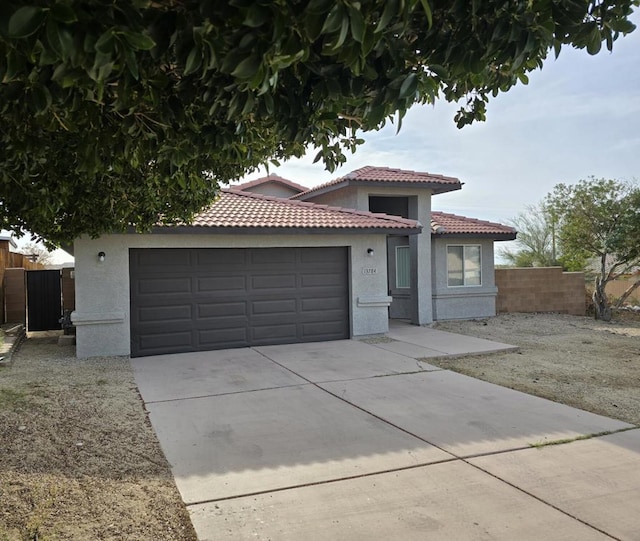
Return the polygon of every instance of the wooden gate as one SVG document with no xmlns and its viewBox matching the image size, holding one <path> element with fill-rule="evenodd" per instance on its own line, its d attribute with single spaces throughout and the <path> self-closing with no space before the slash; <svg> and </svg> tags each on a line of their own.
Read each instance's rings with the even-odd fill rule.
<svg viewBox="0 0 640 541">
<path fill-rule="evenodd" d="M 59 270 L 40 270 L 36 271 L 27 271 L 27 322 L 28 331 L 40 331 L 61 329 L 62 306 L 61 287 L 61 274 Z"/>
</svg>

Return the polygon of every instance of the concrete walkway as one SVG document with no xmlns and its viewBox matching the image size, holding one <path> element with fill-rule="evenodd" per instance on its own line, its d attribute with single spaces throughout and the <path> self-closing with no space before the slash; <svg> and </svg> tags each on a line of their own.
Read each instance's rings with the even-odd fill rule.
<svg viewBox="0 0 640 541">
<path fill-rule="evenodd" d="M 132 359 L 136 379 L 162 446 L 200 539 L 338 540 L 343 539 L 540 540 L 640 539 L 640 428 L 443 370 L 416 359 L 500 350 L 511 346 L 424 328 L 393 326 L 387 339 L 357 340 L 249 348 Z"/>
</svg>

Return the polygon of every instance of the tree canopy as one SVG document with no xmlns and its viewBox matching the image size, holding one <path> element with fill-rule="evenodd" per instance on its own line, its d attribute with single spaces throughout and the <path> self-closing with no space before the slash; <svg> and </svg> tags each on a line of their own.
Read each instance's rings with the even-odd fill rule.
<svg viewBox="0 0 640 541">
<path fill-rule="evenodd" d="M 593 297 L 597 318 L 611 320 L 611 309 L 605 290 L 608 282 L 625 273 L 632 267 L 640 265 L 640 189 L 638 185 L 614 180 L 590 178 L 573 185 L 558 184 L 545 200 L 545 206 L 556 218 L 559 226 L 558 235 L 561 251 L 567 258 L 580 259 L 591 258 L 597 261 L 598 269 Z M 640 284 L 639 279 L 626 294 L 627 297 Z"/>
<path fill-rule="evenodd" d="M 570 45 L 597 54 L 603 43 L 610 51 L 616 38 L 635 29 L 628 17 L 640 0 L 530 0 L 524 3 L 501 0 L 128 0 L 2 0 L 0 10 L 0 228 L 28 229 L 58 244 L 82 234 L 96 235 L 133 226 L 142 231 L 155 223 L 186 220 L 215 197 L 220 183 L 236 179 L 264 164 L 303 154 L 314 146 L 330 171 L 345 160 L 344 153 L 362 143 L 358 133 L 378 129 L 395 116 L 398 123 L 411 105 L 443 99 L 462 103 L 455 119 L 459 127 L 483 118 L 489 98 L 527 81 L 527 73 L 541 67 L 549 52 Z"/>
<path fill-rule="evenodd" d="M 556 250 L 554 224 L 550 215 L 542 203 L 534 205 L 528 205 L 524 212 L 520 213 L 508 223 L 515 228 L 518 233 L 515 243 L 518 249 L 503 249 L 500 253 L 509 263 L 517 267 L 552 266 L 558 264 Z"/>
<path fill-rule="evenodd" d="M 34 242 L 29 242 L 21 246 L 19 252 L 29 257 L 32 261 L 46 266 L 47 265 L 53 264 L 53 254 L 42 245 Z"/>
</svg>

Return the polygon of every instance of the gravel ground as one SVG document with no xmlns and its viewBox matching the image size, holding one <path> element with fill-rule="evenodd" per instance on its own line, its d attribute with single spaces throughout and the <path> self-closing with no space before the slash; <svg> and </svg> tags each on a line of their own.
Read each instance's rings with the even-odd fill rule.
<svg viewBox="0 0 640 541">
<path fill-rule="evenodd" d="M 514 353 L 438 360 L 424 359 L 429 363 L 494 383 L 634 424 L 640 426 L 640 315 L 619 312 L 613 322 L 607 323 L 584 317 L 554 314 L 506 314 L 483 320 L 439 322 L 435 327 L 439 329 L 494 340 L 519 346 L 521 351 Z"/>
<path fill-rule="evenodd" d="M 74 348 L 57 346 L 55 337 L 28 338 L 14 356 L 13 365 L 0 370 L 0 540 L 159 540 L 194 541 L 196 536 L 140 399 L 127 358 L 100 358 L 81 362 L 74 357 Z"/>
<path fill-rule="evenodd" d="M 148 540 L 195 541 L 195 534 L 145 411 L 127 358 L 101 358 L 83 361 L 75 359 L 73 347 L 57 347 L 55 336 L 30 337 L 18 350 L 12 366 L 0 368 L 0 541 L 105 540 Z M 438 323 L 437 328 L 521 346 L 520 352 L 426 362 L 640 426 L 640 317 L 630 315 L 613 323 L 603 323 L 587 318 L 549 314 L 508 314 L 485 320 Z"/>
</svg>

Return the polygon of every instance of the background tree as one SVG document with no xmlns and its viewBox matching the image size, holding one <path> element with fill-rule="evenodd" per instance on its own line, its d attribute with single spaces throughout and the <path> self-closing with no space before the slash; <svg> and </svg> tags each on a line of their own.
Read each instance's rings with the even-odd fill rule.
<svg viewBox="0 0 640 541">
<path fill-rule="evenodd" d="M 525 211 L 520 213 L 508 223 L 518 231 L 515 243 L 516 249 L 502 249 L 501 254 L 511 265 L 519 267 L 541 267 L 557 265 L 554 222 L 544 205 L 540 204 L 527 206 Z"/>
<path fill-rule="evenodd" d="M 640 264 L 640 188 L 636 184 L 626 183 L 614 180 L 590 178 L 573 185 L 558 184 L 546 198 L 545 206 L 558 217 L 559 228 L 558 235 L 562 252 L 569 258 L 579 259 L 588 256 L 598 261 L 599 270 L 595 279 L 593 298 L 596 318 L 608 321 L 611 319 L 611 307 L 605 291 L 608 282 L 628 272 L 630 268 Z M 640 278 L 627 289 L 616 305 L 620 306 L 640 283 Z"/>
<path fill-rule="evenodd" d="M 21 253 L 27 256 L 34 262 L 39 263 L 45 266 L 53 264 L 53 255 L 47 248 L 40 244 L 34 242 L 30 242 L 25 244 L 19 249 L 19 253 Z"/>
<path fill-rule="evenodd" d="M 567 44 L 596 54 L 604 41 L 610 51 L 616 38 L 635 29 L 628 17 L 640 0 L 530 0 L 526 2 L 419 0 L 91 0 L 1 0 L 0 13 L 0 227 L 16 230 L 28 229 L 58 244 L 81 235 L 125 230 L 131 225 L 142 231 L 156 223 L 186 220 L 216 196 L 219 184 L 238 178 L 263 164 L 303 154 L 314 146 L 330 171 L 345 160 L 344 152 L 360 145 L 359 131 L 376 130 L 396 115 L 398 125 L 412 103 L 432 103 L 439 98 L 463 104 L 455 119 L 459 127 L 485 117 L 487 99 L 528 80 L 527 73 L 541 67 L 549 52 Z"/>
</svg>

